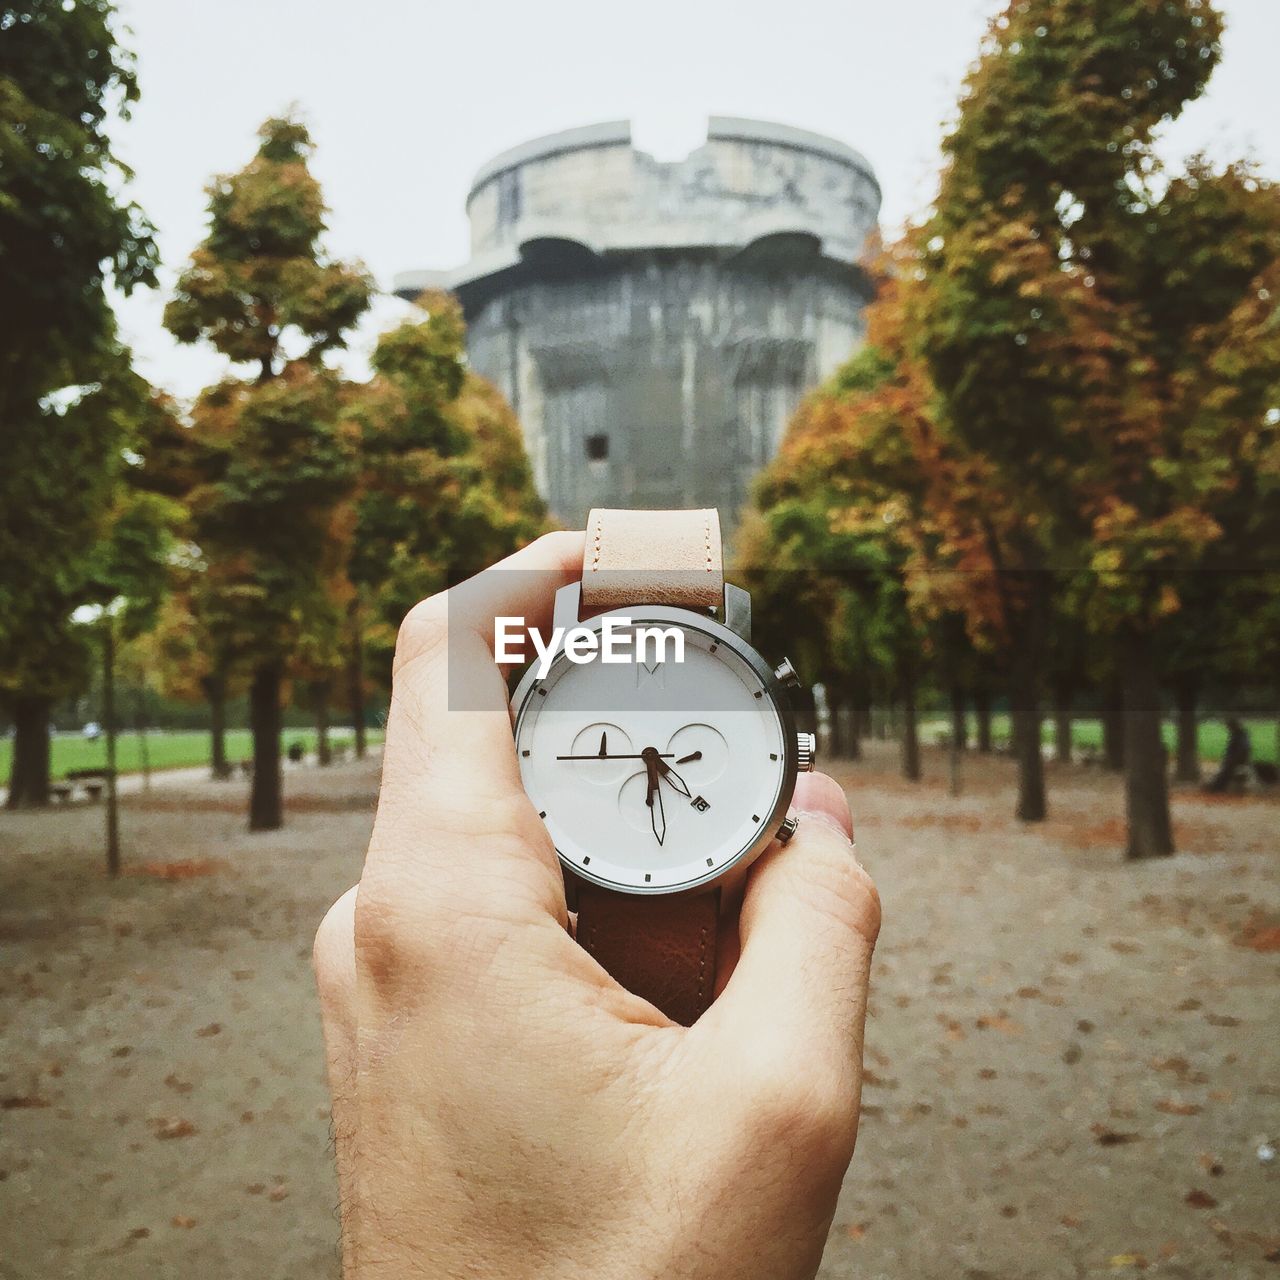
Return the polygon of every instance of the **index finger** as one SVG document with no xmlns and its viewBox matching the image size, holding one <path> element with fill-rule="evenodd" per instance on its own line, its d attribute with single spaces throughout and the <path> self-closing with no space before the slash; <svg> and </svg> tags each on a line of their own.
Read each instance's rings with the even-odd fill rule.
<svg viewBox="0 0 1280 1280">
<path fill-rule="evenodd" d="M 516 761 L 505 677 L 493 656 L 495 618 L 517 616 L 542 629 L 551 622 L 555 591 L 580 574 L 584 541 L 582 532 L 551 533 L 464 583 L 415 606 L 402 625 L 397 642 L 378 811 L 365 874 L 380 862 L 410 861 L 417 875 L 436 873 L 436 886 L 464 875 L 485 879 L 487 894 L 492 892 L 494 867 L 458 847 L 458 839 L 525 830 L 532 808 L 523 792 Z M 548 838 L 540 832 L 535 856 L 554 869 L 557 864 Z"/>
</svg>

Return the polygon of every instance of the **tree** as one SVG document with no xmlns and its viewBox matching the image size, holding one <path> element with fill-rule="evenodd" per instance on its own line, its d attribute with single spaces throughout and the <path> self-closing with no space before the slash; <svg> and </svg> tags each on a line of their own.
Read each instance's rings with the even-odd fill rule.
<svg viewBox="0 0 1280 1280">
<path fill-rule="evenodd" d="M 252 380 L 232 377 L 205 391 L 193 415 L 202 455 L 200 479 L 189 495 L 195 542 L 219 581 L 222 600 L 235 603 L 237 627 L 231 648 L 249 667 L 254 764 L 249 821 L 251 830 L 277 829 L 283 821 L 280 764 L 281 702 L 287 667 L 331 575 L 339 569 L 344 548 L 334 518 L 356 480 L 355 440 L 339 420 L 340 384 L 322 363 L 367 308 L 373 285 L 362 268 L 330 260 L 321 250 L 325 210 L 319 187 L 306 166 L 313 147 L 304 125 L 286 117 L 265 122 L 255 158 L 237 174 L 215 178 L 209 187 L 209 228 L 166 307 L 165 324 L 183 342 L 206 340 L 233 363 L 254 365 Z"/>
<path fill-rule="evenodd" d="M 407 611 L 420 600 L 475 573 L 530 541 L 546 528 L 545 509 L 534 487 L 518 424 L 510 408 L 492 385 L 466 370 L 463 357 L 465 332 L 460 306 L 447 294 L 428 294 L 419 301 L 429 314 L 424 322 L 404 322 L 381 336 L 372 356 L 375 378 L 351 394 L 345 414 L 360 443 L 361 479 L 356 498 L 348 574 L 356 592 L 352 598 L 353 634 L 362 646 L 367 642 L 388 685 L 394 632 Z M 352 679 L 358 695 L 363 686 L 363 667 Z"/>
<path fill-rule="evenodd" d="M 154 283 L 155 247 L 141 210 L 118 195 L 130 175 L 114 156 L 107 130 L 114 115 L 125 116 L 138 95 L 131 59 L 115 40 L 115 5 L 99 0 L 67 6 L 59 0 L 28 0 L 0 16 L 0 108 L 6 123 L 0 135 L 0 286 L 6 303 L 0 311 L 0 429 L 5 451 L 0 483 L 0 693 L 14 717 L 16 737 L 8 804 L 47 804 L 49 775 L 50 703 L 84 678 L 86 653 L 67 628 L 83 582 L 84 557 L 104 526 L 114 498 L 122 430 L 119 398 L 126 358 L 116 344 L 107 293 L 109 282 L 125 292 Z"/>
</svg>

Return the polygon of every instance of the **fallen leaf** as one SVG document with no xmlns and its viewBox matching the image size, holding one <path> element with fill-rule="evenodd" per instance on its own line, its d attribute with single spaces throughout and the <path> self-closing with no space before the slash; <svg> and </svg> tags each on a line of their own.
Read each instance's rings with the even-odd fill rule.
<svg viewBox="0 0 1280 1280">
<path fill-rule="evenodd" d="M 1155 1108 L 1162 1113 L 1179 1116 L 1189 1116 L 1199 1114 L 1202 1109 L 1198 1104 L 1179 1101 L 1175 1099 L 1158 1099 L 1155 1104 Z"/>
<path fill-rule="evenodd" d="M 182 1080 L 174 1073 L 170 1073 L 164 1080 L 165 1085 L 176 1091 L 183 1094 L 191 1092 L 194 1086 L 189 1082 Z"/>
<path fill-rule="evenodd" d="M 1096 1123 L 1090 1127 L 1099 1146 L 1115 1146 L 1128 1144 L 1140 1140 L 1140 1134 L 1115 1131 L 1104 1124 Z"/>
<path fill-rule="evenodd" d="M 1187 1204 L 1193 1207 L 1209 1209 L 1217 1207 L 1218 1201 L 1206 1191 L 1197 1188 L 1189 1191 L 1184 1199 Z"/>
<path fill-rule="evenodd" d="M 865 1237 L 867 1229 L 867 1224 L 857 1224 L 852 1223 L 846 1224 L 843 1229 L 845 1234 L 848 1239 L 855 1241 L 861 1240 Z"/>
<path fill-rule="evenodd" d="M 979 1029 L 986 1030 L 993 1029 L 1009 1035 L 1021 1034 L 1021 1027 L 1002 1011 L 996 1014 L 980 1016 L 976 1021 L 976 1025 Z"/>
<path fill-rule="evenodd" d="M 1222 1027 L 1235 1027 L 1240 1025 L 1240 1020 L 1234 1016 L 1228 1015 L 1210 1013 L 1206 1015 L 1206 1021 L 1212 1025 Z"/>
<path fill-rule="evenodd" d="M 193 1228 L 196 1224 L 196 1219 L 183 1215 L 175 1215 L 171 1221 L 171 1225 L 178 1228 L 189 1229 Z"/>
<path fill-rule="evenodd" d="M 175 1117 L 157 1120 L 152 1122 L 155 1128 L 155 1135 L 158 1139 L 167 1140 L 184 1138 L 195 1135 L 198 1131 L 195 1125 L 187 1119 Z"/>
<path fill-rule="evenodd" d="M 214 1022 L 197 1030 L 195 1033 L 196 1037 L 206 1038 L 218 1035 L 222 1029 L 221 1024 Z"/>
<path fill-rule="evenodd" d="M 1112 1269 L 1133 1268 L 1144 1270 L 1149 1265 L 1147 1260 L 1142 1254 L 1119 1254 L 1111 1256 L 1109 1263 Z"/>
<path fill-rule="evenodd" d="M 33 1094 L 31 1095 L 9 1095 L 0 1100 L 0 1108 L 6 1110 L 48 1108 L 52 1102 L 46 1098 Z"/>
<path fill-rule="evenodd" d="M 268 1199 L 273 1202 L 280 1202 L 286 1199 L 289 1193 L 285 1187 L 277 1186 L 271 1189 L 268 1194 Z"/>
<path fill-rule="evenodd" d="M 1061 1225 L 1068 1228 L 1078 1228 L 1081 1224 L 1081 1220 L 1073 1215 L 1065 1215 L 1060 1218 Z"/>
<path fill-rule="evenodd" d="M 249 1194 L 256 1195 L 262 1194 L 266 1189 L 264 1184 L 257 1183 L 247 1185 L 246 1190 Z"/>
</svg>

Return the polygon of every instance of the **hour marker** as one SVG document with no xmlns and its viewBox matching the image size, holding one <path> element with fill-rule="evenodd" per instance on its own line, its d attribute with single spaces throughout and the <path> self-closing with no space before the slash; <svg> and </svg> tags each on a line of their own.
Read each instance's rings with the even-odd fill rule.
<svg viewBox="0 0 1280 1280">
<path fill-rule="evenodd" d="M 758 815 L 752 814 L 752 822 L 759 822 L 760 820 Z"/>
<path fill-rule="evenodd" d="M 546 816 L 546 811 L 540 811 L 538 816 L 544 819 Z"/>
<path fill-rule="evenodd" d="M 530 749 L 524 749 L 521 753 L 523 757 L 530 757 Z"/>
<path fill-rule="evenodd" d="M 539 695 L 544 697 L 547 696 L 547 690 L 543 687 L 539 686 L 538 691 Z"/>
<path fill-rule="evenodd" d="M 651 882 L 651 874 L 646 873 L 644 878 L 646 883 Z"/>
<path fill-rule="evenodd" d="M 756 691 L 754 694 L 755 699 L 761 699 L 763 695 L 763 691 Z"/>
<path fill-rule="evenodd" d="M 714 860 L 711 858 L 706 858 L 706 864 L 709 868 L 714 865 Z"/>
<path fill-rule="evenodd" d="M 590 856 L 584 856 L 582 860 L 584 866 L 590 864 L 591 859 Z"/>
<path fill-rule="evenodd" d="M 771 761 L 777 761 L 778 757 L 777 753 L 770 753 L 770 757 L 769 757 Z M 527 756 L 528 752 L 525 753 Z"/>
<path fill-rule="evenodd" d="M 712 642 L 709 648 L 709 653 L 714 653 L 718 647 L 718 642 Z"/>
</svg>

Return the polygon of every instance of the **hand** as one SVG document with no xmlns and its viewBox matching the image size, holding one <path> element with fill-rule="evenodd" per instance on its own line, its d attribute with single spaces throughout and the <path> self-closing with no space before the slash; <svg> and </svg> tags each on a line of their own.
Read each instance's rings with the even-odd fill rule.
<svg viewBox="0 0 1280 1280">
<path fill-rule="evenodd" d="M 495 615 L 522 614 L 539 627 L 549 624 L 553 589 L 573 579 L 582 556 L 582 534 L 559 534 L 541 540 L 503 565 L 542 573 L 488 573 L 414 608 L 400 631 L 378 813 L 361 881 L 330 910 L 316 937 L 315 957 L 332 1091 L 347 1280 L 473 1277 L 573 1280 L 793 1280 L 814 1275 L 857 1130 L 868 969 L 880 918 L 876 892 L 854 858 L 843 794 L 821 775 L 802 776 L 795 801 L 803 820 L 791 844 L 770 849 L 751 870 L 737 937 L 726 942 L 719 997 L 694 1027 L 685 1029 L 619 986 L 570 938 L 562 876 L 549 836 L 520 786 L 504 682 L 489 649 Z M 458 680 L 483 693 L 483 709 L 460 711 L 448 696 Z"/>
</svg>

